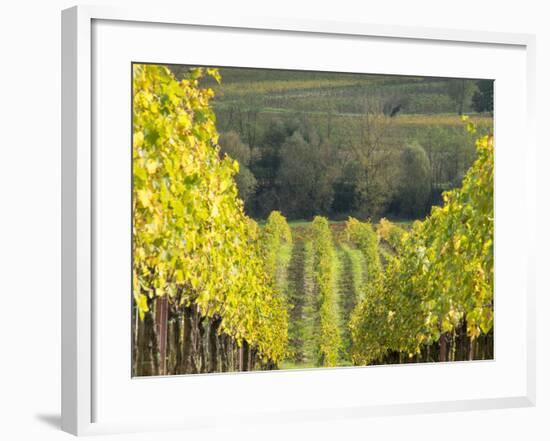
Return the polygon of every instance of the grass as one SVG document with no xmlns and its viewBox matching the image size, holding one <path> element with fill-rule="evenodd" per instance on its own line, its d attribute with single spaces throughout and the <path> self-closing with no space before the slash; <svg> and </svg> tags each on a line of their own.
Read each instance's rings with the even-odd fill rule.
<svg viewBox="0 0 550 441">
<path fill-rule="evenodd" d="M 398 116 L 394 119 L 396 128 L 401 127 L 444 126 L 455 127 L 463 127 L 464 124 L 457 113 L 405 113 Z M 241 111 L 249 111 L 253 110 L 263 114 L 295 115 L 296 114 L 327 118 L 327 110 L 306 110 L 294 108 L 283 107 L 257 106 L 248 108 L 245 106 L 240 106 Z M 481 127 L 493 126 L 493 117 L 488 114 L 473 114 L 469 114 L 470 121 Z M 332 118 L 357 118 L 364 117 L 364 113 L 358 112 L 330 112 Z M 236 104 L 236 102 L 226 101 L 222 102 L 213 102 L 213 108 L 220 111 Z"/>
<path fill-rule="evenodd" d="M 212 105 L 220 109 L 230 106 L 237 107 L 242 111 L 254 110 L 269 113 L 290 113 L 301 112 L 313 115 L 329 111 L 334 115 L 352 115 L 363 110 L 364 100 L 373 97 L 390 98 L 396 95 L 406 97 L 403 110 L 404 114 L 427 113 L 448 114 L 452 116 L 456 109 L 456 104 L 448 95 L 448 80 L 443 78 L 412 77 L 359 74 L 236 68 L 221 68 L 222 83 L 218 85 L 213 80 L 207 81 L 203 84 L 212 88 L 216 95 Z"/>
<path fill-rule="evenodd" d="M 344 352 L 342 335 L 347 327 L 345 319 L 342 314 L 341 305 L 344 297 L 348 296 L 348 293 L 344 284 L 343 276 L 345 275 L 342 259 L 342 252 L 340 248 L 337 244 L 333 244 L 334 251 L 332 257 L 332 272 L 333 276 L 332 285 L 333 283 L 332 292 L 332 310 L 337 319 L 340 339 L 340 342 L 338 350 L 338 365 L 342 365 L 342 362 L 347 359 L 347 351 Z"/>
<path fill-rule="evenodd" d="M 357 303 L 361 300 L 363 292 L 363 287 L 366 280 L 366 267 L 363 255 L 360 251 L 352 247 L 346 243 L 341 243 L 341 247 L 344 253 L 345 258 L 349 260 L 352 279 L 353 281 L 353 291 L 355 303 Z"/>
<path fill-rule="evenodd" d="M 319 358 L 318 347 L 318 331 L 319 327 L 318 312 L 318 301 L 317 294 L 314 287 L 314 255 L 312 242 L 308 241 L 304 247 L 304 267 L 303 271 L 304 275 L 304 306 L 303 311 L 304 333 L 303 331 L 304 339 L 303 347 L 304 353 L 304 361 L 306 364 L 311 363 L 316 363 Z"/>
<path fill-rule="evenodd" d="M 295 362 L 291 360 L 285 360 L 279 364 L 279 368 L 283 370 L 286 369 L 305 369 L 316 368 L 321 367 L 316 364 L 317 363 L 311 362 Z"/>
<path fill-rule="evenodd" d="M 288 223 L 291 228 L 300 227 L 307 227 L 311 224 L 311 220 L 293 220 L 288 222 Z M 329 220 L 330 225 L 336 225 L 345 224 L 346 221 L 342 220 Z"/>
<path fill-rule="evenodd" d="M 219 86 L 215 86 L 213 89 L 217 94 L 221 94 L 224 98 L 229 98 L 252 95 L 267 94 L 288 94 L 294 92 L 304 92 L 309 90 L 313 90 L 327 88 L 339 88 L 351 86 L 360 86 L 369 80 L 355 79 L 348 79 L 342 78 L 340 79 L 314 79 L 292 80 L 270 80 L 249 82 L 244 89 L 242 83 L 237 82 L 233 83 L 223 83 Z"/>
<path fill-rule="evenodd" d="M 424 126 L 429 125 L 462 127 L 464 124 L 456 113 L 447 113 L 443 114 L 401 114 L 396 120 L 396 124 L 400 126 Z M 492 125 L 494 119 L 489 115 L 479 115 L 475 114 L 470 116 L 470 121 L 480 126 L 485 126 Z"/>
<path fill-rule="evenodd" d="M 298 363 L 304 359 L 304 354 L 303 347 L 305 335 L 303 311 L 304 307 L 304 245 L 303 241 L 294 241 L 292 252 L 292 256 L 289 262 L 287 277 L 287 301 L 289 305 L 289 347 L 291 354 L 291 358 L 294 363 Z"/>
<path fill-rule="evenodd" d="M 342 269 L 340 281 L 340 303 L 341 319 L 342 341 L 342 360 L 351 363 L 350 354 L 352 341 L 349 326 L 351 315 L 355 307 L 361 301 L 366 279 L 366 272 L 365 261 L 362 253 L 345 242 L 339 243 L 339 252 Z"/>
</svg>

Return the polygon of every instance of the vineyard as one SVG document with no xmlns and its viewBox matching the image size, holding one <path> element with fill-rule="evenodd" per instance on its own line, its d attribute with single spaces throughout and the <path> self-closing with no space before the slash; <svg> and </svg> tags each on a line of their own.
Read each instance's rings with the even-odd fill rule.
<svg viewBox="0 0 550 441">
<path fill-rule="evenodd" d="M 235 181 L 240 165 L 228 155 L 220 153 L 214 113 L 211 108 L 212 89 L 199 87 L 204 78 L 220 82 L 217 70 L 194 68 L 186 79 L 178 80 L 166 67 L 134 65 L 133 178 L 133 266 L 132 375 L 143 376 L 442 361 L 493 359 L 493 141 L 491 135 L 479 135 L 476 144 L 477 157 L 457 188 L 442 193 L 442 206 L 434 206 L 423 220 L 399 223 L 382 218 L 376 222 L 349 217 L 341 222 L 318 215 L 311 221 L 289 221 L 280 211 L 272 210 L 265 221 L 256 221 L 247 215 Z M 463 117 L 469 133 L 475 133 L 476 126 Z"/>
</svg>

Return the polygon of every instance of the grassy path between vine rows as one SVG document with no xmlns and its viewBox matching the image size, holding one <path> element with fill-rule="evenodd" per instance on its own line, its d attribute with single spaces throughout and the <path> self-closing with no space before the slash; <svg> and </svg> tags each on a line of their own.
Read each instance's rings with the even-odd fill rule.
<svg viewBox="0 0 550 441">
<path fill-rule="evenodd" d="M 353 310 L 361 298 L 361 293 L 363 285 L 365 281 L 365 263 L 363 255 L 359 250 L 352 248 L 347 243 L 340 243 L 338 248 L 339 256 L 341 263 L 340 284 L 339 293 L 340 322 L 342 342 L 341 355 L 342 364 L 351 363 L 350 353 L 351 349 L 351 335 L 349 327 L 349 323 Z"/>
<path fill-rule="evenodd" d="M 289 304 L 289 347 L 291 355 L 279 366 L 283 369 L 319 367 L 319 300 L 314 281 L 313 250 L 308 223 L 301 222 L 292 226 L 293 236 L 293 244 L 283 246 L 279 253 L 276 279 L 278 287 L 285 293 Z M 339 354 L 339 366 L 351 365 L 351 338 L 348 324 L 353 310 L 360 298 L 366 276 L 365 262 L 362 253 L 345 241 L 336 226 L 333 232 L 334 249 L 333 268 L 335 274 L 333 286 L 334 294 L 334 309 L 338 317 L 339 330 L 342 342 Z"/>
<path fill-rule="evenodd" d="M 290 306 L 289 315 L 289 345 L 293 360 L 297 363 L 303 362 L 304 358 L 303 350 L 304 340 L 303 318 L 304 310 L 304 298 L 303 294 L 304 286 L 304 245 L 303 241 L 296 241 L 292 247 L 292 255 L 287 272 L 288 281 L 287 282 L 287 300 Z"/>
</svg>

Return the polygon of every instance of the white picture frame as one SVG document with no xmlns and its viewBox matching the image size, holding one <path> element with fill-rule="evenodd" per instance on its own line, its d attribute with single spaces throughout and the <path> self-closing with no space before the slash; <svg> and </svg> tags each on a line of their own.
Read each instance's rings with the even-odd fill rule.
<svg viewBox="0 0 550 441">
<path fill-rule="evenodd" d="M 120 432 L 193 428 L 237 423 L 250 418 L 262 422 L 278 422 L 527 406 L 535 404 L 535 316 L 534 237 L 535 189 L 534 97 L 535 38 L 531 35 L 377 25 L 358 23 L 314 22 L 265 18 L 246 19 L 187 17 L 184 8 L 164 12 L 136 9 L 125 11 L 111 8 L 77 6 L 62 12 L 62 429 L 77 435 Z M 169 45 L 151 60 L 157 42 L 166 33 L 172 36 L 182 32 L 191 37 L 195 31 L 214 44 L 218 33 L 246 44 L 251 33 L 264 44 L 289 50 L 275 67 L 336 69 L 346 61 L 348 45 L 372 44 L 372 64 L 367 73 L 401 73 L 438 76 L 449 72 L 457 57 L 494 57 L 492 68 L 466 63 L 455 76 L 496 78 L 495 107 L 495 133 L 497 146 L 504 146 L 496 161 L 495 318 L 495 360 L 487 363 L 450 363 L 426 365 L 335 369 L 308 371 L 143 379 L 131 379 L 118 354 L 131 359 L 124 346 L 115 351 L 117 342 L 123 341 L 130 328 L 107 314 L 101 299 L 108 279 L 107 268 L 120 263 L 123 274 L 129 261 L 116 258 L 130 249 L 119 234 L 125 228 L 130 236 L 129 209 L 121 214 L 118 230 L 106 231 L 101 217 L 106 208 L 125 207 L 125 182 L 124 154 L 130 163 L 130 105 L 130 61 L 182 62 L 186 54 L 171 58 Z M 187 392 L 212 387 L 229 393 L 267 391 L 313 390 L 319 383 L 328 384 L 324 398 L 296 399 L 294 406 L 279 404 L 275 395 L 273 406 L 251 408 L 237 400 L 230 412 L 224 412 L 223 402 L 214 410 L 200 400 L 187 415 L 178 416 L 163 412 L 162 406 L 148 408 L 147 417 L 120 410 L 123 403 L 132 404 L 132 392 L 149 399 L 185 387 Z M 393 387 L 401 382 L 438 378 L 458 378 L 458 383 L 447 392 L 435 389 L 421 394 L 413 387 L 399 395 L 375 389 L 374 384 L 394 379 Z M 227 54 L 193 55 L 187 64 L 269 67 L 270 60 L 257 54 L 256 61 L 229 61 L 243 50 Z M 516 158 L 508 157 L 507 146 L 521 140 L 519 182 L 515 189 L 506 185 L 506 165 Z M 527 240 L 499 240 L 518 228 L 519 222 L 508 205 L 521 200 Z M 381 52 L 428 56 L 423 66 L 406 66 L 407 57 L 384 60 Z M 351 390 L 348 396 L 337 392 L 345 385 L 361 390 L 361 381 L 372 393 L 371 402 Z M 316 59 L 320 39 L 335 57 L 321 66 Z M 448 55 L 436 73 L 429 60 L 443 48 L 457 55 Z M 296 57 L 291 48 L 299 48 L 303 39 L 308 38 L 308 56 Z M 517 314 L 518 331 L 512 334 L 510 314 Z M 121 140 L 122 145 L 102 142 L 105 135 Z M 469 390 L 460 382 L 468 379 L 480 381 Z M 518 106 L 513 115 L 503 105 L 512 102 Z M 365 71 L 365 67 L 348 65 L 345 70 Z M 113 364 L 112 374 L 104 362 L 108 355 Z M 131 298 L 121 293 L 120 308 Z M 136 55 L 133 45 L 139 45 L 144 55 Z M 517 274 L 510 274 L 512 262 L 518 266 Z M 125 99 L 128 109 L 116 114 Z M 515 263 L 510 260 L 509 253 L 518 254 Z M 127 88 L 118 83 L 126 78 Z M 506 335 L 509 347 L 502 343 Z"/>
</svg>

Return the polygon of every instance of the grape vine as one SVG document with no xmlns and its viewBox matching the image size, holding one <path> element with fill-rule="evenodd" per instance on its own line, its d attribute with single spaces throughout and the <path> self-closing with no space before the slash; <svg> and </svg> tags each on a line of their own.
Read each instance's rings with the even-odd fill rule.
<svg viewBox="0 0 550 441">
<path fill-rule="evenodd" d="M 327 218 L 318 216 L 314 218 L 311 228 L 313 229 L 313 243 L 315 278 L 315 282 L 319 297 L 319 310 L 320 324 L 319 349 L 321 365 L 326 366 L 336 366 L 338 362 L 338 358 L 341 342 L 340 333 L 338 325 L 338 318 L 336 310 L 336 301 L 334 293 L 335 279 L 334 264 L 334 252 L 332 236 Z"/>
<path fill-rule="evenodd" d="M 476 339 L 492 331 L 493 323 L 493 170 L 494 152 L 492 135 L 479 137 L 477 144 L 478 158 L 465 176 L 461 188 L 444 193 L 442 207 L 433 207 L 430 215 L 423 222 L 416 221 L 409 232 L 400 233 L 401 238 L 398 243 L 398 253 L 390 259 L 382 277 L 369 280 L 365 300 L 356 308 L 351 323 L 353 342 L 353 356 L 355 364 L 367 364 L 379 361 L 393 351 L 406 355 L 410 359 L 435 343 L 439 344 L 440 360 L 447 360 L 454 352 L 447 347 L 447 341 L 455 342 L 455 334 L 464 327 L 470 346 L 469 358 L 472 359 Z"/>
<path fill-rule="evenodd" d="M 215 116 L 208 103 L 214 94 L 211 89 L 200 87 L 199 82 L 206 73 L 219 81 L 219 73 L 213 69 L 192 69 L 186 79 L 178 82 L 166 67 L 151 65 L 134 65 L 133 164 L 133 293 L 137 316 L 141 322 L 147 319 L 158 321 L 158 310 L 168 307 L 172 319 L 179 327 L 183 319 L 184 331 L 178 331 L 176 338 L 189 339 L 178 362 L 177 372 L 217 370 L 219 366 L 220 335 L 226 336 L 240 348 L 244 345 L 249 360 L 252 354 L 262 362 L 275 364 L 285 355 L 287 342 L 287 313 L 284 301 L 274 288 L 273 278 L 265 271 L 258 225 L 244 214 L 243 203 L 238 197 L 234 177 L 239 168 L 238 163 L 227 156 L 221 157 L 217 143 L 218 135 L 215 126 Z M 167 319 L 162 322 L 155 324 L 152 342 L 144 342 L 159 352 L 161 360 L 156 362 L 157 373 L 164 373 Z M 193 353 L 190 349 L 191 338 L 198 342 Z M 204 354 L 209 354 L 210 362 L 206 361 Z"/>
</svg>

